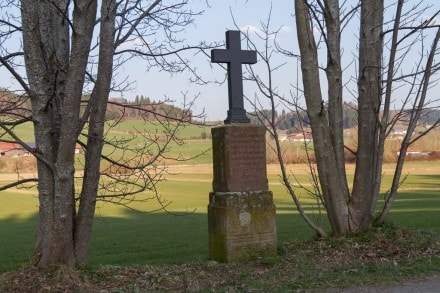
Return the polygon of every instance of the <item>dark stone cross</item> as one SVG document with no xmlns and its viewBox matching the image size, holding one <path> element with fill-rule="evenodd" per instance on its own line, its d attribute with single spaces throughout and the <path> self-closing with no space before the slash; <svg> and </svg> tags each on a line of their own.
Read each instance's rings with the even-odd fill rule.
<svg viewBox="0 0 440 293">
<path fill-rule="evenodd" d="M 241 50 L 241 46 L 240 31 L 232 31 L 230 30 L 226 32 L 226 49 L 215 49 L 211 50 L 211 62 L 216 63 L 227 63 L 228 75 L 228 91 L 229 107 L 227 119 L 225 120 L 225 124 L 238 123 L 249 123 L 250 119 L 246 116 L 246 112 L 244 108 L 243 95 L 242 64 L 255 64 L 257 61 L 256 51 L 245 50 Z"/>
</svg>

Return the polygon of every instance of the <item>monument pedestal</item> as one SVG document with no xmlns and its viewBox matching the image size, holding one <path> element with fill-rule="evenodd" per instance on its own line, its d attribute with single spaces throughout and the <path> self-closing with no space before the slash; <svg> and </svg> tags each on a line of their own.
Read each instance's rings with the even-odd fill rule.
<svg viewBox="0 0 440 293">
<path fill-rule="evenodd" d="M 212 129 L 213 149 L 213 165 L 214 171 L 213 190 L 210 194 L 208 210 L 209 240 L 210 258 L 222 262 L 231 262 L 244 261 L 260 257 L 275 256 L 277 252 L 275 213 L 272 192 L 268 190 L 266 159 L 265 127 L 246 124 L 232 124 Z"/>
<path fill-rule="evenodd" d="M 209 244 L 210 258 L 222 262 L 233 262 L 244 261 L 261 257 L 276 256 L 277 252 L 277 248 L 275 228 L 275 208 L 272 198 L 272 192 L 268 191 L 259 191 L 255 192 L 210 192 L 210 202 L 208 208 L 209 238 Z"/>
</svg>

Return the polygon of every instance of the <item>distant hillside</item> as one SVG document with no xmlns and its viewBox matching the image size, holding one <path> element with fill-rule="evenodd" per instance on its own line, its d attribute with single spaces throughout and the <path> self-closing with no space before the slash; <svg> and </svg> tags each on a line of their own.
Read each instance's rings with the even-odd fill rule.
<svg viewBox="0 0 440 293">
<path fill-rule="evenodd" d="M 309 127 L 309 121 L 306 110 L 298 110 L 297 112 L 282 110 L 281 114 L 275 111 L 274 113 L 277 126 L 280 130 L 286 130 L 289 132 L 298 132 L 303 127 Z M 348 103 L 343 105 L 343 125 L 344 129 L 348 129 L 357 127 L 357 105 L 353 103 Z M 440 119 L 440 109 L 425 109 L 422 114 L 419 121 L 419 125 L 427 126 L 432 125 Z M 267 109 L 252 113 L 248 116 L 253 124 L 261 124 L 266 119 L 271 119 L 272 115 L 272 111 Z M 399 114 L 400 117 L 397 125 L 403 126 L 406 125 L 411 113 L 411 110 L 403 110 L 403 114 L 396 110 L 394 111 L 390 111 L 390 116 L 394 117 Z"/>
<path fill-rule="evenodd" d="M 427 124 L 433 125 L 435 123 L 440 120 L 440 110 L 432 110 L 426 112 L 421 119 Z"/>
<path fill-rule="evenodd" d="M 31 107 L 29 99 L 25 96 L 12 93 L 3 89 L 0 89 L 0 109 L 1 121 L 10 120 L 21 119 L 21 118 L 29 116 Z"/>
<path fill-rule="evenodd" d="M 184 115 L 183 110 L 179 108 L 169 104 L 157 102 L 151 102 L 149 98 L 145 98 L 141 97 L 132 102 L 122 98 L 110 98 L 107 107 L 107 119 L 117 119 L 122 117 L 130 119 L 161 120 L 165 119 L 165 117 L 176 118 L 184 116 L 188 117 L 188 114 Z M 2 89 L 0 89 L 0 115 L 5 119 L 18 119 L 24 116 L 29 116 L 31 107 L 29 99 L 25 96 L 21 96 Z M 88 96 L 84 96 L 84 100 L 88 100 Z"/>
<path fill-rule="evenodd" d="M 182 109 L 169 104 L 152 102 L 148 99 L 137 101 L 128 101 L 122 98 L 110 98 L 107 107 L 107 119 L 117 119 L 123 117 L 130 119 L 142 119 L 154 121 L 157 120 L 163 120 L 167 118 L 171 118 L 190 117 L 192 114 L 184 113 Z"/>
</svg>

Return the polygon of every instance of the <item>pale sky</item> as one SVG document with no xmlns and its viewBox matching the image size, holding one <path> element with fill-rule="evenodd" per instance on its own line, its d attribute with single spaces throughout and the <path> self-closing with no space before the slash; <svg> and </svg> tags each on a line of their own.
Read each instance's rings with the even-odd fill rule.
<svg viewBox="0 0 440 293">
<path fill-rule="evenodd" d="M 243 31 L 248 30 L 253 31 L 261 27 L 261 22 L 267 20 L 272 5 L 271 29 L 275 30 L 281 28 L 277 39 L 282 48 L 298 54 L 294 13 L 294 1 L 280 0 L 269 1 L 265 0 L 235 0 L 209 1 L 210 7 L 206 8 L 206 0 L 192 0 L 192 4 L 195 8 L 199 7 L 205 11 L 203 16 L 196 18 L 194 27 L 189 28 L 184 37 L 190 42 L 197 43 L 201 41 L 225 41 L 225 31 L 229 29 L 236 29 L 231 14 L 231 10 L 238 27 Z M 227 84 L 220 85 L 215 84 L 200 86 L 188 82 L 189 74 L 184 74 L 170 77 L 169 74 L 146 72 L 139 66 L 130 66 L 130 74 L 137 82 L 136 90 L 123 94 L 125 98 L 132 99 L 136 94 L 148 96 L 152 99 L 158 99 L 165 96 L 176 101 L 177 106 L 183 101 L 181 92 L 185 92 L 190 97 L 200 94 L 197 100 L 195 113 L 204 110 L 209 120 L 225 120 L 228 107 Z M 296 85 L 297 62 L 296 58 L 280 58 L 274 57 L 274 65 L 278 65 L 286 61 L 289 62 L 276 72 L 274 81 L 282 95 L 289 96 L 291 91 L 295 91 L 292 86 Z M 343 38 L 343 57 L 344 77 L 347 81 L 356 74 L 357 68 L 352 59 L 356 52 L 357 23 L 355 19 L 352 26 L 345 28 Z M 209 58 L 200 54 L 192 59 L 203 79 L 210 80 L 223 80 L 225 72 L 218 64 L 210 64 Z M 244 82 L 244 94 L 248 97 L 254 97 L 256 90 L 255 86 L 249 82 Z M 440 0 L 423 0 L 424 5 L 433 5 L 430 13 L 440 10 Z M 265 76 L 265 68 L 261 62 L 251 66 L 261 75 Z M 326 57 L 324 50 L 320 55 L 321 66 L 325 67 Z M 349 101 L 354 97 L 346 90 L 344 97 L 344 101 Z M 356 88 L 356 81 L 352 80 L 346 87 Z M 324 75 L 321 79 L 325 98 L 325 79 Z M 245 109 L 252 112 L 252 107 L 245 102 Z M 395 4 L 397 1 L 387 0 L 386 5 Z M 353 0 L 347 0 L 350 5 L 358 2 Z M 394 6 L 388 11 L 393 12 Z M 388 20 L 393 16 L 389 13 Z M 300 77 L 299 81 L 300 87 L 302 83 Z M 398 96 L 395 103 L 399 102 Z M 246 46 L 242 43 L 242 49 Z M 415 3 L 420 1 L 411 1 Z"/>
<path fill-rule="evenodd" d="M 227 84 L 220 85 L 214 84 L 200 86 L 187 81 L 191 76 L 187 73 L 170 77 L 168 73 L 146 72 L 140 65 L 130 66 L 125 70 L 138 82 L 135 90 L 125 93 L 124 97 L 130 99 L 142 94 L 156 100 L 165 96 L 176 101 L 177 106 L 182 103 L 182 96 L 181 92 L 185 92 L 189 98 L 199 94 L 196 105 L 195 113 L 205 110 L 209 120 L 225 120 L 228 107 Z M 210 7 L 206 7 L 206 0 L 193 0 L 194 10 L 201 9 L 206 10 L 203 15 L 195 19 L 195 25 L 189 28 L 184 36 L 188 41 L 196 44 L 201 41 L 210 42 L 225 41 L 225 30 L 236 30 L 231 14 L 231 10 L 239 28 L 251 30 L 260 26 L 260 22 L 267 19 L 271 5 L 270 1 L 262 0 L 241 1 L 235 0 L 209 1 Z M 272 26 L 274 30 L 282 27 L 279 36 L 279 42 L 287 49 L 295 50 L 296 39 L 294 34 L 293 1 L 275 1 L 272 5 Z M 225 72 L 218 64 L 212 64 L 212 68 L 208 57 L 202 54 L 190 56 L 197 68 L 199 73 L 207 80 L 223 80 Z M 296 67 L 290 68 L 286 68 L 289 75 L 296 73 Z M 248 90 L 245 82 L 245 94 L 252 96 L 253 92 Z M 288 84 L 291 80 L 284 75 L 283 82 Z M 295 79 L 295 75 L 289 77 Z M 249 112 L 249 106 L 245 106 Z M 242 44 L 242 49 L 246 47 Z"/>
<path fill-rule="evenodd" d="M 240 30 L 258 31 L 261 22 L 267 20 L 270 8 L 272 4 L 271 28 L 275 30 L 280 29 L 277 40 L 281 47 L 298 54 L 295 26 L 293 0 L 275 0 L 271 1 L 263 0 L 190 0 L 190 5 L 194 11 L 205 10 L 204 15 L 196 17 L 194 25 L 189 27 L 180 36 L 190 44 L 195 45 L 202 41 L 207 43 L 225 41 L 225 30 L 236 29 L 233 21 L 231 11 Z M 122 77 L 128 76 L 130 81 L 134 81 L 131 90 L 123 93 L 122 97 L 132 101 L 138 95 L 143 95 L 153 100 L 160 100 L 166 97 L 175 101 L 175 106 L 180 106 L 183 102 L 183 92 L 190 98 L 198 95 L 195 112 L 205 111 L 208 120 L 225 120 L 228 107 L 227 84 L 212 84 L 201 86 L 189 82 L 190 74 L 186 73 L 171 76 L 166 72 L 148 71 L 142 61 L 134 61 L 124 65 L 118 75 Z M 274 81 L 282 95 L 289 96 L 297 79 L 297 58 L 273 58 L 274 66 L 289 61 L 274 74 Z M 356 64 L 352 62 L 356 50 L 357 20 L 344 31 L 343 40 L 343 66 L 347 69 L 344 73 L 344 78 L 349 79 L 356 70 Z M 191 54 L 187 55 L 191 60 L 193 66 L 197 67 L 197 71 L 206 81 L 223 80 L 226 71 L 217 64 L 211 64 L 209 57 L 202 54 L 195 55 Z M 0 87 L 9 87 L 13 79 L 9 76 L 4 77 L 4 72 L 0 67 Z M 254 97 L 255 87 L 249 82 L 244 82 L 244 94 L 250 98 Z M 434 5 L 430 13 L 440 10 L 440 0 L 422 0 L 423 4 L 429 4 Z M 261 76 L 265 76 L 265 69 L 261 61 L 251 67 Z M 325 52 L 319 56 L 321 64 L 325 66 Z M 121 97 L 121 93 L 111 93 L 111 97 Z M 385 0 L 386 4 L 396 4 L 394 0 Z M 245 107 L 249 112 L 253 109 L 245 102 Z M 347 92 L 344 98 L 348 102 L 351 97 Z M 349 86 L 355 88 L 356 84 L 354 79 Z M 347 3 L 356 3 L 356 0 L 348 0 Z M 242 42 L 242 49 L 247 46 Z M 255 40 L 256 34 L 251 34 Z M 298 84 L 302 84 L 301 79 Z M 205 3 L 209 3 L 210 7 Z"/>
</svg>

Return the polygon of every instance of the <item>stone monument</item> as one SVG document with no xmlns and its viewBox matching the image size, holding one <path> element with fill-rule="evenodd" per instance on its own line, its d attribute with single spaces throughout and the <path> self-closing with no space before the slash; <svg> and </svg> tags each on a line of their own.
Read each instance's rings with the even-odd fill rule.
<svg viewBox="0 0 440 293">
<path fill-rule="evenodd" d="M 213 156 L 213 190 L 209 196 L 208 214 L 210 259 L 224 262 L 231 262 L 244 261 L 260 257 L 275 256 L 277 251 L 275 215 L 275 209 L 272 192 L 268 190 L 268 186 L 266 166 L 266 156 L 265 127 L 250 124 L 244 108 L 243 97 L 242 72 L 242 64 L 254 64 L 257 60 L 255 51 L 245 51 L 241 50 L 239 31 L 226 31 L 226 49 L 215 49 L 211 51 L 211 62 L 222 63 L 227 63 L 228 77 L 229 110 L 224 126 L 212 128 Z"/>
</svg>

